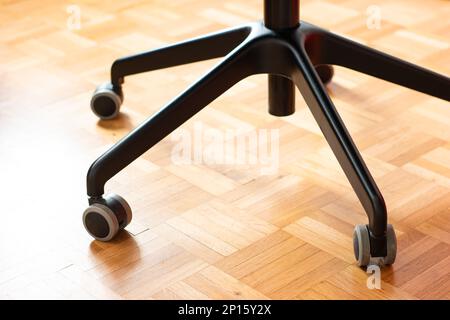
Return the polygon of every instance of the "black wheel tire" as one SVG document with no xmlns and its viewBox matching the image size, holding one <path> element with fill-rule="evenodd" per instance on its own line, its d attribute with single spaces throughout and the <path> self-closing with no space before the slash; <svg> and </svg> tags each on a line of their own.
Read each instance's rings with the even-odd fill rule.
<svg viewBox="0 0 450 320">
<path fill-rule="evenodd" d="M 107 196 L 108 198 L 106 199 L 111 199 L 114 201 L 115 201 L 119 202 L 125 212 L 126 217 L 124 221 L 120 222 L 119 225 L 120 229 L 124 229 L 132 220 L 132 211 L 130 206 L 126 200 L 124 198 L 117 194 L 111 194 Z"/>
<path fill-rule="evenodd" d="M 82 219 L 85 228 L 90 235 L 97 240 L 106 242 L 112 240 L 120 230 L 125 228 L 132 220 L 132 214 L 131 209 L 127 202 L 121 197 L 115 194 L 111 194 L 102 198 L 99 202 L 91 204 L 84 212 Z"/>
<path fill-rule="evenodd" d="M 326 85 L 330 83 L 332 79 L 334 74 L 334 70 L 333 66 L 329 65 L 317 65 L 315 68 L 323 84 Z"/>
<path fill-rule="evenodd" d="M 369 231 L 366 225 L 356 225 L 353 234 L 353 238 L 354 254 L 357 261 L 358 266 L 363 267 L 369 265 L 371 259 L 370 250 L 370 244 Z"/>
<path fill-rule="evenodd" d="M 396 258 L 397 250 L 397 241 L 395 231 L 392 225 L 388 223 L 387 227 L 387 231 L 386 235 L 387 241 L 387 255 L 384 259 L 384 261 L 383 261 L 385 265 L 391 265 L 395 262 Z"/>
<path fill-rule="evenodd" d="M 105 83 L 96 88 L 92 97 L 91 102 L 91 109 L 96 116 L 103 120 L 107 120 L 115 118 L 119 114 L 120 110 L 123 100 L 123 96 L 122 92 L 120 88 L 113 88 L 113 85 L 109 83 Z"/>
</svg>

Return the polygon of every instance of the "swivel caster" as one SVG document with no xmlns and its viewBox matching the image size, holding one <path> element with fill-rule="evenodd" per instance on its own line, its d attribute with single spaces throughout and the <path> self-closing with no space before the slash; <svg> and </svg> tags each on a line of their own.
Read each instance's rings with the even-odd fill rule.
<svg viewBox="0 0 450 320">
<path fill-rule="evenodd" d="M 329 65 L 318 65 L 316 66 L 315 67 L 316 71 L 321 79 L 323 84 L 326 85 L 330 83 L 334 74 L 334 70 L 333 66 Z"/>
<path fill-rule="evenodd" d="M 123 95 L 122 91 L 120 87 L 115 87 L 110 83 L 106 83 L 97 87 L 91 99 L 91 108 L 95 115 L 97 115 L 101 119 L 106 120 L 115 118 L 119 113 L 121 105 L 123 101 Z"/>
<path fill-rule="evenodd" d="M 85 228 L 92 237 L 100 241 L 109 241 L 115 237 L 119 230 L 123 229 L 132 221 L 132 212 L 130 207 L 124 199 L 118 195 L 114 194 L 110 194 L 100 199 L 99 201 L 92 204 L 84 211 L 82 219 Z"/>
<path fill-rule="evenodd" d="M 372 260 L 371 254 L 370 239 L 369 230 L 367 225 L 356 225 L 354 230 L 353 237 L 354 252 L 357 262 L 358 266 L 363 267 L 368 266 Z M 388 223 L 386 236 L 387 240 L 387 255 L 384 257 L 377 257 L 379 262 L 384 265 L 390 265 L 395 262 L 397 249 L 397 244 L 395 232 L 393 226 Z"/>
</svg>

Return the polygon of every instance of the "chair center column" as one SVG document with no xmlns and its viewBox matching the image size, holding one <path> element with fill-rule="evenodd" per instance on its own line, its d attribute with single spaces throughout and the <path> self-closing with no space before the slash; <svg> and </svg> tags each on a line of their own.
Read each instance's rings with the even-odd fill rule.
<svg viewBox="0 0 450 320">
<path fill-rule="evenodd" d="M 296 27 L 299 25 L 299 12 L 300 0 L 264 0 L 264 23 L 267 28 L 279 31 Z"/>
<path fill-rule="evenodd" d="M 266 28 L 279 32 L 287 31 L 299 26 L 299 10 L 300 0 L 264 0 L 264 24 Z M 268 74 L 268 81 L 269 113 L 275 116 L 287 116 L 293 114 L 295 111 L 295 84 L 289 79 L 280 75 Z"/>
</svg>

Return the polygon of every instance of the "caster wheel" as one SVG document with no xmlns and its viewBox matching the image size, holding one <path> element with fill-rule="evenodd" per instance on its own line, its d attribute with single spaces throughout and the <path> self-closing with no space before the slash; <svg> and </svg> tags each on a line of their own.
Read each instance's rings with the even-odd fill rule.
<svg viewBox="0 0 450 320">
<path fill-rule="evenodd" d="M 368 266 L 372 260 L 371 254 L 369 230 L 367 225 L 357 225 L 354 230 L 353 237 L 354 252 L 357 262 L 358 266 L 363 267 Z M 388 223 L 387 228 L 386 238 L 387 242 L 387 255 L 384 257 L 376 257 L 382 259 L 377 259 L 376 261 L 384 265 L 390 265 L 394 263 L 396 258 L 397 246 L 395 231 L 392 225 Z"/>
<path fill-rule="evenodd" d="M 370 254 L 370 244 L 369 231 L 366 225 L 356 225 L 354 231 L 353 236 L 353 240 L 354 254 L 357 261 L 358 266 L 362 267 L 367 266 L 370 262 L 371 255 Z"/>
<path fill-rule="evenodd" d="M 315 67 L 316 71 L 321 79 L 323 84 L 326 85 L 331 82 L 332 78 L 334 74 L 334 68 L 330 65 L 319 65 Z"/>
<path fill-rule="evenodd" d="M 113 85 L 110 83 L 106 83 L 97 87 L 92 97 L 91 102 L 91 108 L 95 115 L 96 115 L 101 119 L 106 120 L 115 118 L 118 114 L 120 110 L 120 107 L 123 101 L 123 96 L 122 92 L 120 88 L 113 88 Z"/>
<path fill-rule="evenodd" d="M 396 258 L 397 250 L 397 241 L 395 231 L 392 225 L 388 223 L 387 228 L 387 235 L 386 233 L 387 241 L 387 255 L 384 259 L 384 264 L 386 265 L 390 265 L 394 263 Z"/>
<path fill-rule="evenodd" d="M 124 199 L 118 195 L 114 194 L 111 194 L 104 197 L 98 202 L 92 204 L 84 211 L 82 219 L 85 228 L 92 237 L 100 241 L 109 241 L 113 239 L 120 230 L 125 228 L 132 220 L 132 212 L 130 207 Z"/>
</svg>

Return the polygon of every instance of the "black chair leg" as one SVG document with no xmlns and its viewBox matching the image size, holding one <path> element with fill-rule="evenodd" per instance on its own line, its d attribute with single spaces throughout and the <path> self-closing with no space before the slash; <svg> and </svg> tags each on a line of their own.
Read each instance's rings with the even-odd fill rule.
<svg viewBox="0 0 450 320">
<path fill-rule="evenodd" d="M 103 84 L 97 87 L 91 100 L 91 109 L 100 119 L 107 120 L 115 118 L 119 113 L 122 104 L 124 100 L 122 86 L 125 76 L 191 63 L 225 56 L 247 38 L 251 32 L 252 26 L 248 25 L 221 31 L 204 36 L 185 41 L 150 51 L 118 59 L 112 64 L 111 71 L 111 82 Z"/>
<path fill-rule="evenodd" d="M 99 201 L 102 197 L 105 183 L 112 177 L 161 140 L 239 81 L 248 76 L 257 72 L 258 51 L 255 44 L 251 41 L 245 41 L 233 51 L 219 64 L 183 93 L 116 144 L 93 163 L 88 171 L 87 180 L 87 191 L 91 203 Z"/>
<path fill-rule="evenodd" d="M 146 52 L 118 59 L 113 64 L 111 70 L 111 81 L 114 86 L 122 84 L 125 76 L 176 66 L 216 58 L 225 56 L 234 48 L 244 41 L 251 31 L 251 25 L 228 29 L 174 44 Z"/>
<path fill-rule="evenodd" d="M 387 213 L 384 200 L 375 182 L 365 164 L 359 152 L 323 85 L 307 55 L 301 48 L 298 52 L 298 56 L 295 60 L 297 67 L 292 76 L 294 82 L 300 91 L 342 168 L 365 210 L 369 218 L 370 244 L 370 248 L 372 257 L 382 257 L 386 256 L 386 243 Z"/>
<path fill-rule="evenodd" d="M 450 78 L 402 60 L 345 38 L 323 30 L 317 29 L 317 38 L 320 55 L 319 59 L 322 63 L 340 65 L 396 84 L 449 101 L 450 101 Z"/>
</svg>

